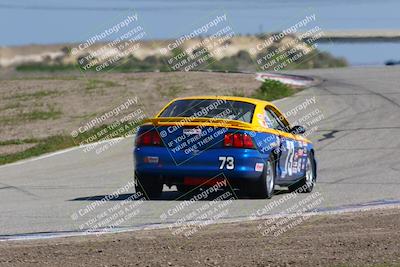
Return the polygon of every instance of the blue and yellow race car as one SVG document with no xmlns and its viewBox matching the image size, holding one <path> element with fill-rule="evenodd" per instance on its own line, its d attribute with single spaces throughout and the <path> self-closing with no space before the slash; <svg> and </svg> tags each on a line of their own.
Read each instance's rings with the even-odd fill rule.
<svg viewBox="0 0 400 267">
<path fill-rule="evenodd" d="M 306 131 L 302 126 L 291 127 L 287 119 L 274 104 L 260 100 L 242 97 L 220 96 L 198 96 L 174 99 L 163 108 L 154 118 L 146 120 L 138 129 L 134 151 L 135 164 L 136 190 L 142 192 L 150 198 L 157 197 L 162 193 L 164 184 L 170 187 L 176 184 L 178 191 L 187 192 L 195 188 L 209 187 L 224 180 L 227 185 L 245 192 L 249 196 L 257 198 L 270 198 L 273 194 L 276 185 L 288 187 L 290 191 L 312 192 L 317 177 L 316 168 L 315 153 L 312 143 L 300 135 Z"/>
</svg>

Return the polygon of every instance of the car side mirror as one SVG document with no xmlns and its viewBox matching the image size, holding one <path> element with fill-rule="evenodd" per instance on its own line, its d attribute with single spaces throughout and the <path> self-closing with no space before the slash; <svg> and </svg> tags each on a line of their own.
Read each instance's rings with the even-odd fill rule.
<svg viewBox="0 0 400 267">
<path fill-rule="evenodd" d="M 290 133 L 295 134 L 303 134 L 307 131 L 306 130 L 303 126 L 297 126 L 299 125 L 292 127 L 290 131 Z"/>
</svg>

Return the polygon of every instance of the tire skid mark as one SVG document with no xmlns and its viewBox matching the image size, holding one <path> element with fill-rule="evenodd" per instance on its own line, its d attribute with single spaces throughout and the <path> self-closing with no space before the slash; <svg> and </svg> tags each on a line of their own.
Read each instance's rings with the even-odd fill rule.
<svg viewBox="0 0 400 267">
<path fill-rule="evenodd" d="M 1 188 L 0 189 L 14 189 L 15 190 L 23 193 L 30 196 L 34 197 L 36 199 L 40 199 L 40 197 L 20 187 L 15 187 L 17 186 L 10 185 L 0 182 L 0 185 L 3 185 L 3 187 Z"/>
</svg>

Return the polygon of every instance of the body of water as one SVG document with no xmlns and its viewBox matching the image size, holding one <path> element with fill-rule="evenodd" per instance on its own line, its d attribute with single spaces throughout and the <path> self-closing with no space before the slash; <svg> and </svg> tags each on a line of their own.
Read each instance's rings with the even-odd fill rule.
<svg viewBox="0 0 400 267">
<path fill-rule="evenodd" d="M 2 32 L 0 38 L 0 45 L 15 45 L 61 43 L 79 42 L 84 40 L 122 18 L 130 10 L 135 10 L 146 30 L 148 39 L 156 39 L 175 38 L 186 32 L 193 30 L 193 26 L 203 21 L 215 14 L 227 14 L 228 22 L 236 33 L 243 34 L 254 34 L 279 31 L 291 26 L 307 15 L 316 14 L 315 23 L 324 30 L 355 30 L 382 29 L 387 30 L 400 28 L 400 1 L 396 0 L 379 1 L 365 0 L 338 0 L 334 1 L 322 0 L 286 0 L 282 1 L 230 0 L 172 0 L 168 1 L 150 0 L 129 1 L 125 0 L 87 0 L 83 1 L 73 0 L 68 1 L 52 0 L 35 1 L 27 0 L 1 0 L 0 5 L 0 23 L 2 27 Z M 399 48 L 400 43 L 370 43 L 334 44 L 321 44 L 320 48 L 336 55 L 346 57 L 353 65 L 362 65 L 381 64 L 390 59 L 400 60 Z"/>
</svg>

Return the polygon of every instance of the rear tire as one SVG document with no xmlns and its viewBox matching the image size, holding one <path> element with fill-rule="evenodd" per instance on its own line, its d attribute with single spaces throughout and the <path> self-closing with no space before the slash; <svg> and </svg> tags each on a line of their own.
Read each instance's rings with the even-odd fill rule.
<svg viewBox="0 0 400 267">
<path fill-rule="evenodd" d="M 306 175 L 299 181 L 288 187 L 290 192 L 293 192 L 297 190 L 300 193 L 310 193 L 312 192 L 316 182 L 316 168 L 314 156 L 311 150 L 307 158 L 306 167 Z"/>
<path fill-rule="evenodd" d="M 180 193 L 187 193 L 195 189 L 197 187 L 193 186 L 181 184 L 177 184 L 179 185 L 176 185 L 177 189 Z"/>
<path fill-rule="evenodd" d="M 159 179 L 151 177 L 138 177 L 136 174 L 136 183 L 135 188 L 136 192 L 141 192 L 147 199 L 151 199 L 160 197 L 163 189 L 163 184 L 161 180 Z"/>
<path fill-rule="evenodd" d="M 270 199 L 274 193 L 275 185 L 276 171 L 275 166 L 275 162 L 273 156 L 271 155 L 269 159 L 268 159 L 266 163 L 263 171 L 260 177 L 257 182 L 253 184 L 251 189 L 250 191 L 250 195 L 255 198 L 257 198 L 266 199 L 264 198 Z"/>
</svg>

